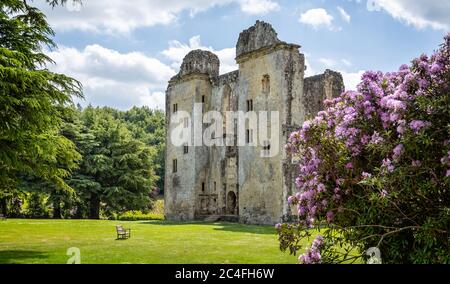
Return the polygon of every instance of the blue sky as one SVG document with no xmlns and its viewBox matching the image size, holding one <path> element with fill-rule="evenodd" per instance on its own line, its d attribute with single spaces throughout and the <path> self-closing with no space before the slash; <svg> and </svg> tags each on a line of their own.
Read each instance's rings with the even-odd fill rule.
<svg viewBox="0 0 450 284">
<path fill-rule="evenodd" d="M 184 55 L 192 49 L 201 48 L 216 52 L 221 60 L 221 73 L 237 69 L 234 60 L 236 43 L 239 33 L 259 20 L 270 22 L 276 30 L 281 40 L 302 45 L 301 52 L 306 54 L 309 75 L 321 73 L 327 68 L 338 70 L 343 74 L 347 89 L 354 88 L 364 70 L 392 71 L 422 53 L 431 53 L 442 41 L 443 36 L 450 31 L 450 0 L 306 0 L 298 1 L 276 0 L 194 0 L 190 1 L 170 0 L 83 0 L 83 4 L 52 9 L 43 4 L 41 0 L 35 0 L 35 4 L 44 10 L 50 23 L 56 32 L 56 38 L 59 48 L 48 53 L 58 64 L 49 67 L 55 71 L 68 74 L 83 82 L 86 99 L 81 104 L 105 105 L 127 110 L 134 105 L 164 108 L 164 93 L 168 79 L 176 73 Z"/>
</svg>

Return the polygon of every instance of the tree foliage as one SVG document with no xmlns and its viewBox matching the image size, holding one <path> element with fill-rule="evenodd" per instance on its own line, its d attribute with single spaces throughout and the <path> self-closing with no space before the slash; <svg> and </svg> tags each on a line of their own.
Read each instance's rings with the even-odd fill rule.
<svg viewBox="0 0 450 284">
<path fill-rule="evenodd" d="M 98 108 L 88 107 L 80 113 L 79 123 L 74 132 L 74 140 L 83 157 L 80 167 L 67 182 L 75 189 L 79 197 L 89 205 L 88 216 L 92 218 L 99 218 L 101 209 L 107 215 L 126 211 L 143 209 L 150 204 L 150 195 L 158 178 L 153 170 L 157 168 L 155 162 L 157 155 L 157 148 L 146 144 L 142 140 L 135 138 L 143 134 L 142 128 L 134 129 L 133 125 L 129 125 L 121 118 L 127 114 L 108 108 Z M 142 115 L 146 115 L 149 109 L 142 111 Z M 136 108 L 133 112 L 140 112 Z M 136 131 L 131 131 L 128 126 Z"/>
<path fill-rule="evenodd" d="M 111 108 L 73 107 L 72 97 L 82 97 L 82 86 L 78 81 L 64 75 L 51 72 L 45 67 L 53 62 L 45 53 L 45 49 L 57 47 L 52 39 L 54 34 L 43 13 L 24 0 L 6 0 L 0 2 L 0 204 L 5 215 L 8 206 L 13 216 L 44 217 L 52 209 L 54 218 L 67 217 L 84 217 L 99 218 L 101 212 L 106 215 L 122 211 L 147 208 L 151 193 L 157 185 L 161 189 L 164 172 L 164 113 L 146 108 L 136 108 L 123 112 Z M 45 0 L 50 6 L 66 4 L 66 0 Z"/>
<path fill-rule="evenodd" d="M 44 14 L 37 9 L 28 5 L 26 1 L 16 0 L 6 0 L 0 2 L 0 197 L 4 208 L 5 199 L 13 195 L 21 174 L 26 174 L 35 176 L 53 183 L 59 188 L 66 190 L 70 190 L 64 180 L 77 165 L 77 161 L 81 158 L 73 143 L 59 132 L 65 116 L 69 115 L 67 106 L 72 103 L 72 96 L 82 97 L 81 84 L 75 80 L 62 74 L 57 74 L 49 71 L 44 67 L 52 60 L 43 52 L 44 47 L 53 48 L 55 44 L 52 39 L 53 31 L 47 22 Z M 61 1 L 47 1 L 56 6 Z"/>
</svg>

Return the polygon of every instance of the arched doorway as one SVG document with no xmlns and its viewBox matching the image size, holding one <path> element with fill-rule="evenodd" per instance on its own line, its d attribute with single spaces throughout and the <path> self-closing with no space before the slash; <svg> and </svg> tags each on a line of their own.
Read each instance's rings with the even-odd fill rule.
<svg viewBox="0 0 450 284">
<path fill-rule="evenodd" d="M 208 200 L 206 198 L 202 198 L 201 201 L 201 209 L 200 207 L 201 214 L 208 214 Z"/>
<path fill-rule="evenodd" d="M 237 212 L 237 201 L 236 194 L 232 191 L 230 191 L 227 196 L 227 212 L 225 212 L 229 215 L 235 215 Z"/>
</svg>

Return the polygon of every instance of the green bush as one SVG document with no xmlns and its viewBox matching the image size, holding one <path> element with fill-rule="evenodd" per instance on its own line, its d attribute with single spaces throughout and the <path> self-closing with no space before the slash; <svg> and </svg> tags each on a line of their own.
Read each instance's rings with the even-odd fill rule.
<svg viewBox="0 0 450 284">
<path fill-rule="evenodd" d="M 141 211 L 131 210 L 133 211 L 128 211 L 117 217 L 118 220 L 126 221 L 130 221 L 149 220 L 163 220 L 165 219 L 163 214 L 159 213 L 150 212 L 148 213 L 144 213 Z"/>
</svg>

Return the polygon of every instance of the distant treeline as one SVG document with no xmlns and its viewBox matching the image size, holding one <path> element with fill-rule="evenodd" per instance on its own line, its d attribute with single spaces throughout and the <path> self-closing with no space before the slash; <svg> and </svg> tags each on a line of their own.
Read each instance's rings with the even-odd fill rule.
<svg viewBox="0 0 450 284">
<path fill-rule="evenodd" d="M 57 182 L 30 174 L 19 174 L 19 180 L 14 187 L 0 193 L 0 197 L 2 213 L 11 217 L 48 218 L 109 218 L 129 210 L 151 210 L 153 197 L 163 190 L 165 134 L 165 116 L 164 112 L 143 107 L 135 107 L 127 111 L 121 111 L 111 108 L 95 108 L 90 106 L 83 109 L 79 106 L 71 107 L 61 125 L 60 134 L 74 143 L 79 156 L 75 158 L 77 164 L 63 180 L 70 188 L 61 187 Z M 60 168 L 64 168 L 65 163 L 62 159 Z"/>
<path fill-rule="evenodd" d="M 75 107 L 72 98 L 84 98 L 82 83 L 73 78 L 50 71 L 48 65 L 54 63 L 46 53 L 44 47 L 55 48 L 56 44 L 53 40 L 54 32 L 47 22 L 45 15 L 28 1 L 22 0 L 0 1 L 0 213 L 12 217 L 97 218 L 114 216 L 128 210 L 145 210 L 152 206 L 151 197 L 162 189 L 164 172 L 164 112 L 143 107 L 121 112 L 111 108 Z M 51 6 L 64 5 L 67 0 L 44 0 Z"/>
</svg>

